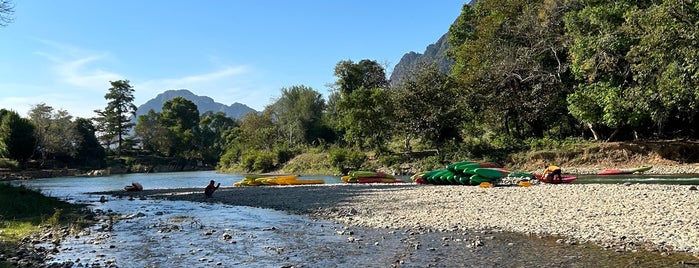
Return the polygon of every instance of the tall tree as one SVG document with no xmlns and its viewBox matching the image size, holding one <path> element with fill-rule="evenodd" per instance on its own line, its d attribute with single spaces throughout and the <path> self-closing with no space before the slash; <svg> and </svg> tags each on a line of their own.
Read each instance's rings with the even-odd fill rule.
<svg viewBox="0 0 699 268">
<path fill-rule="evenodd" d="M 321 127 L 321 120 L 323 111 L 325 108 L 325 103 L 320 93 L 309 87 L 303 86 L 294 86 L 281 89 L 282 95 L 271 107 L 278 122 L 281 134 L 290 147 L 304 143 L 310 143 L 322 136 L 317 132 Z"/>
<path fill-rule="evenodd" d="M 361 149 L 368 148 L 374 149 L 378 152 L 384 151 L 386 145 L 386 141 L 390 140 L 391 124 L 393 120 L 393 110 L 391 106 L 389 91 L 384 89 L 378 88 L 368 89 L 362 87 L 343 97 L 339 104 L 341 117 L 341 127 L 345 130 L 344 138 L 346 142 Z"/>
<path fill-rule="evenodd" d="M 159 153 L 165 156 L 171 156 L 173 151 L 172 138 L 169 134 L 167 127 L 163 125 L 160 118 L 161 114 L 151 109 L 145 114 L 138 117 L 136 126 L 135 127 L 135 134 L 140 138 L 143 149 L 153 152 Z"/>
<path fill-rule="evenodd" d="M 96 130 L 93 124 L 90 120 L 83 118 L 77 118 L 75 121 L 75 128 L 79 136 L 78 141 L 79 141 L 76 145 L 76 150 L 77 152 L 76 159 L 80 165 L 100 168 L 104 160 L 105 154 L 104 148 L 101 145 L 95 135 Z"/>
<path fill-rule="evenodd" d="M 543 136 L 546 131 L 555 129 L 550 128 L 552 121 L 559 121 L 566 115 L 565 98 L 569 90 L 565 83 L 569 80 L 565 46 L 562 39 L 563 29 L 561 17 L 567 7 L 556 1 L 529 0 L 525 1 L 493 0 L 495 1 L 479 1 L 475 8 L 465 5 L 460 16 L 451 27 L 449 39 L 453 49 L 448 53 L 456 62 L 451 74 L 461 85 L 461 97 L 469 100 L 469 106 L 480 121 L 487 124 L 490 129 L 520 136 Z"/>
<path fill-rule="evenodd" d="M 191 101 L 181 97 L 177 97 L 167 101 L 163 105 L 160 119 L 162 125 L 168 128 L 173 141 L 172 147 L 174 155 L 182 156 L 189 159 L 196 158 L 200 148 L 198 146 L 195 139 L 199 132 L 199 111 L 196 105 Z"/>
<path fill-rule="evenodd" d="M 356 63 L 351 60 L 340 61 L 336 66 L 334 73 L 338 79 L 336 84 L 342 94 L 349 94 L 353 91 L 362 87 L 367 89 L 380 88 L 388 88 L 389 84 L 383 67 L 377 62 L 372 60 L 364 59 Z"/>
<path fill-rule="evenodd" d="M 41 103 L 32 107 L 29 112 L 29 118 L 36 128 L 35 133 L 37 144 L 37 149 L 41 155 L 42 162 L 49 158 L 54 159 L 58 159 L 64 162 L 69 162 L 77 155 L 77 144 L 81 143 L 82 136 L 77 132 L 76 126 L 72 119 L 73 118 L 66 110 L 54 110 L 53 107 Z"/>
<path fill-rule="evenodd" d="M 239 124 L 235 119 L 228 117 L 225 113 L 221 112 L 214 113 L 210 112 L 207 112 L 201 116 L 199 141 L 200 145 L 202 158 L 206 163 L 213 164 L 217 163 L 225 151 L 226 149 L 227 138 Z"/>
<path fill-rule="evenodd" d="M 410 137 L 416 137 L 428 144 L 434 146 L 439 150 L 440 144 L 446 140 L 459 137 L 457 129 L 462 117 L 461 101 L 453 96 L 457 96 L 455 83 L 445 74 L 440 71 L 434 64 L 426 65 L 426 64 L 413 69 L 409 76 L 402 84 L 398 85 L 395 91 L 395 113 L 400 126 L 398 130 L 406 135 L 405 149 L 410 150 L 409 145 Z"/>
<path fill-rule="evenodd" d="M 24 168 L 27 160 L 33 155 L 36 141 L 34 135 L 34 125 L 28 119 L 22 118 L 15 112 L 2 109 L 0 113 L 4 115 L 0 119 L 0 155 L 16 160 L 20 163 L 20 167 Z"/>
<path fill-rule="evenodd" d="M 633 45 L 637 43 L 637 39 L 631 37 L 626 26 L 625 14 L 636 8 L 636 3 L 643 1 L 614 1 L 580 0 L 573 10 L 567 13 L 564 18 L 566 29 L 566 35 L 571 43 L 569 51 L 570 55 L 572 72 L 578 81 L 573 93 L 567 97 L 569 111 L 576 119 L 586 125 L 595 139 L 615 139 L 626 127 L 638 125 L 639 111 L 637 104 L 630 95 L 630 89 L 634 83 L 631 70 L 631 64 L 627 58 L 627 54 Z M 604 134 L 603 129 L 611 129 L 612 133 Z"/>
<path fill-rule="evenodd" d="M 120 80 L 116 81 L 110 81 L 111 86 L 104 98 L 109 101 L 105 109 L 95 111 L 99 116 L 95 119 L 98 123 L 98 127 L 102 134 L 101 138 L 109 148 L 115 138 L 117 147 L 116 146 L 117 155 L 121 155 L 122 147 L 124 141 L 124 137 L 134 125 L 130 120 L 131 116 L 135 115 L 137 108 L 133 103 L 134 99 L 133 93 L 135 89 L 129 84 L 129 80 Z"/>
<path fill-rule="evenodd" d="M 695 1 L 673 0 L 638 2 L 652 2 L 647 8 L 639 7 L 628 13 L 629 27 L 633 37 L 638 39 L 638 44 L 633 47 L 628 55 L 631 62 L 636 83 L 631 100 L 639 103 L 638 108 L 647 112 L 650 116 L 658 135 L 662 136 L 667 132 L 692 134 L 695 138 L 699 133 L 698 121 L 699 109 L 699 43 L 699 5 Z"/>
</svg>

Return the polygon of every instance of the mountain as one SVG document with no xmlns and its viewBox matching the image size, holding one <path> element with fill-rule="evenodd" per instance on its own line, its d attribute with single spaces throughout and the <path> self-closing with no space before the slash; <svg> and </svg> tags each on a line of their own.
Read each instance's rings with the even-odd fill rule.
<svg viewBox="0 0 699 268">
<path fill-rule="evenodd" d="M 169 90 L 157 95 L 156 97 L 137 107 L 136 118 L 141 115 L 147 114 L 150 109 L 154 110 L 156 112 L 161 112 L 163 104 L 167 101 L 177 97 L 182 97 L 193 102 L 198 108 L 200 115 L 208 111 L 217 112 L 224 112 L 229 117 L 241 120 L 246 114 L 257 111 L 243 104 L 236 102 L 229 106 L 216 102 L 212 98 L 205 96 L 198 96 L 185 89 L 180 90 Z"/>
<path fill-rule="evenodd" d="M 447 41 L 448 33 L 445 33 L 436 43 L 428 45 L 424 53 L 410 52 L 406 53 L 396 65 L 393 70 L 390 77 L 390 81 L 392 85 L 398 85 L 409 76 L 412 69 L 419 66 L 423 63 L 431 64 L 435 62 L 439 70 L 446 74 L 450 72 L 454 62 L 448 58 L 445 53 L 448 49 L 449 45 Z"/>
</svg>

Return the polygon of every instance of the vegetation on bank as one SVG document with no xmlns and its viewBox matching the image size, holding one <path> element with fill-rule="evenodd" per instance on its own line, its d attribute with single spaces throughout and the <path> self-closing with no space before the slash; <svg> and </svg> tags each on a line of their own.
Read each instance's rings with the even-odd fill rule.
<svg viewBox="0 0 699 268">
<path fill-rule="evenodd" d="M 0 184 L 0 252 L 4 252 L 7 257 L 12 256 L 18 248 L 22 239 L 33 234 L 37 234 L 44 231 L 45 226 L 50 226 L 56 229 L 63 227 L 75 228 L 77 230 L 85 227 L 91 223 L 86 216 L 91 214 L 85 206 L 72 204 L 58 200 L 57 198 L 47 197 L 36 191 L 20 186 L 12 186 L 8 184 Z M 9 265 L 0 262 L 0 267 Z"/>
<path fill-rule="evenodd" d="M 144 171 L 164 158 L 178 165 L 216 167 L 220 170 L 241 172 L 300 171 L 343 173 L 351 169 L 382 167 L 399 168 L 407 162 L 419 169 L 431 169 L 453 161 L 473 159 L 504 164 L 522 162 L 522 157 L 557 157 L 545 151 L 572 152 L 568 148 L 598 142 L 688 138 L 699 139 L 699 101 L 697 29 L 699 8 L 683 1 L 626 1 L 542 0 L 514 1 L 492 0 L 464 6 L 448 32 L 450 48 L 446 54 L 454 63 L 450 73 L 444 73 L 431 63 L 419 64 L 400 84 L 388 81 L 385 68 L 374 60 L 340 60 L 333 70 L 337 79 L 331 86 L 327 99 L 315 89 L 302 85 L 280 88 L 280 96 L 258 113 L 250 113 L 240 120 L 229 118 L 224 113 L 200 112 L 194 103 L 181 97 L 164 102 L 161 112 L 150 111 L 134 120 L 133 89 L 128 80 L 111 81 L 106 96 L 107 106 L 90 119 L 74 119 L 66 112 L 41 103 L 32 108 L 27 119 L 11 111 L 0 110 L 0 156 L 17 161 L 19 169 L 28 167 L 50 168 L 77 167 L 87 169 L 126 164 L 126 170 Z M 551 163 L 557 159 L 541 159 Z"/>
</svg>

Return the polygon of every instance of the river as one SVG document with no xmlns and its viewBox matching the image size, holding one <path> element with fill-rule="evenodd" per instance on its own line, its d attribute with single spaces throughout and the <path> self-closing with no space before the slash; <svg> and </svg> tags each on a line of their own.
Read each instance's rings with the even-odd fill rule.
<svg viewBox="0 0 699 268">
<path fill-rule="evenodd" d="M 564 265 L 575 267 L 617 265 L 626 264 L 631 260 L 637 262 L 638 256 L 604 251 L 589 245 L 561 245 L 551 238 L 536 238 L 515 234 L 475 234 L 431 233 L 416 235 L 394 230 L 353 228 L 274 210 L 206 203 L 144 199 L 122 199 L 106 196 L 107 202 L 99 202 L 102 195 L 89 193 L 119 190 L 133 182 L 139 182 L 147 189 L 205 187 L 211 178 L 228 188 L 242 179 L 242 175 L 207 172 L 179 172 L 169 173 L 113 175 L 105 177 L 66 177 L 13 182 L 41 190 L 45 194 L 71 202 L 91 205 L 93 210 L 120 215 L 121 219 L 111 225 L 107 220 L 61 243 L 58 253 L 53 256 L 55 262 L 73 262 L 75 267 L 344 267 L 388 267 L 392 266 L 411 267 L 441 266 L 475 267 L 526 266 L 554 267 Z M 680 177 L 610 177 L 606 180 L 592 176 L 583 176 L 575 183 L 623 183 L 629 181 L 640 183 L 658 183 L 699 184 L 698 176 Z M 474 235 L 490 237 L 488 252 L 445 246 L 445 244 L 474 239 Z M 340 178 L 331 176 L 304 176 L 303 179 L 322 179 L 327 183 L 341 183 Z M 673 264 L 674 260 L 662 260 L 658 263 L 653 255 L 641 254 L 643 258 L 650 258 L 651 266 Z M 413 246 L 422 243 L 422 249 Z M 349 237 L 357 242 L 348 242 Z"/>
</svg>

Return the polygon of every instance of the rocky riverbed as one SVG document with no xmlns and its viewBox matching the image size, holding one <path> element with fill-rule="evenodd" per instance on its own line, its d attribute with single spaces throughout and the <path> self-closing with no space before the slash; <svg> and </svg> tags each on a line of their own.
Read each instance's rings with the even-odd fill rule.
<svg viewBox="0 0 699 268">
<path fill-rule="evenodd" d="M 397 230 L 419 234 L 437 233 L 452 234 L 485 232 L 522 234 L 532 237 L 555 237 L 558 244 L 575 245 L 592 243 L 615 252 L 653 252 L 663 256 L 682 253 L 688 256 L 699 255 L 699 196 L 695 186 L 679 185 L 628 184 L 538 185 L 527 187 L 503 187 L 489 188 L 454 186 L 438 186 L 407 184 L 402 185 L 339 185 L 265 187 L 233 187 L 220 189 L 212 199 L 206 199 L 199 189 L 184 189 L 154 190 L 132 193 L 115 192 L 119 195 L 129 195 L 160 199 L 217 202 L 235 205 L 277 209 L 362 228 Z M 477 245 L 480 238 L 469 237 L 469 244 Z"/>
</svg>

